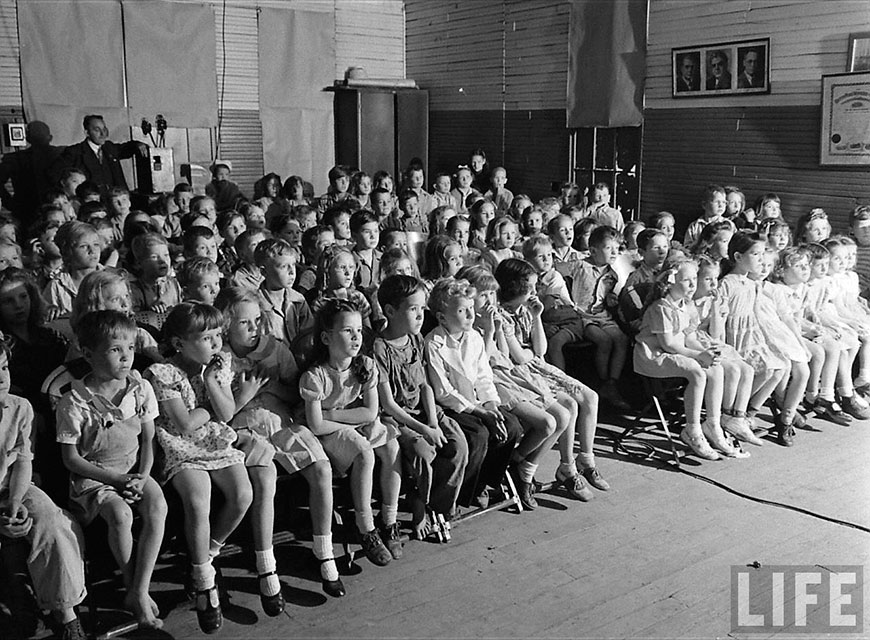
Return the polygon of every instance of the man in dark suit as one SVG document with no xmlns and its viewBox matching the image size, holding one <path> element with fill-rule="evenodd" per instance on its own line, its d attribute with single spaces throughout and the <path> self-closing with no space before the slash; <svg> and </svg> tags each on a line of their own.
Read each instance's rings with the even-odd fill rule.
<svg viewBox="0 0 870 640">
<path fill-rule="evenodd" d="M 732 77 L 728 69 L 728 58 L 726 53 L 720 50 L 716 50 L 711 53 L 709 58 L 710 74 L 706 82 L 706 90 L 719 90 L 730 89 Z"/>
<path fill-rule="evenodd" d="M 676 92 L 692 91 L 698 91 L 700 88 L 700 77 L 698 71 L 698 64 L 699 54 L 687 54 L 680 58 L 679 62 Z"/>
<path fill-rule="evenodd" d="M 763 71 L 758 68 L 759 53 L 754 49 L 749 49 L 743 57 L 742 64 L 743 70 L 738 77 L 738 88 L 762 88 L 764 85 Z"/>
<path fill-rule="evenodd" d="M 40 121 L 33 121 L 26 126 L 26 139 L 30 146 L 25 149 L 5 154 L 0 162 L 0 201 L 10 211 L 23 228 L 27 228 L 37 218 L 37 210 L 45 194 L 54 185 L 50 171 L 62 151 L 61 147 L 51 145 L 52 136 L 48 125 Z M 11 179 L 14 195 L 5 186 L 8 179 Z"/>
<path fill-rule="evenodd" d="M 119 145 L 108 140 L 108 129 L 101 115 L 88 115 L 82 120 L 86 136 L 82 142 L 66 147 L 55 166 L 57 172 L 67 167 L 74 167 L 83 171 L 87 179 L 97 184 L 104 191 L 112 187 L 128 188 L 120 162 L 121 159 L 131 158 L 135 155 L 145 158 L 148 154 L 148 146 L 138 141 L 130 141 Z"/>
</svg>

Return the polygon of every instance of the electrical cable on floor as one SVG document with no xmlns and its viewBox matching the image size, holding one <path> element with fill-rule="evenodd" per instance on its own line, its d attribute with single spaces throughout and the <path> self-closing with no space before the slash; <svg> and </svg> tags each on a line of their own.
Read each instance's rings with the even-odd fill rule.
<svg viewBox="0 0 870 640">
<path fill-rule="evenodd" d="M 745 493 L 718 481 L 698 473 L 687 470 L 680 463 L 671 434 L 666 425 L 663 414 L 660 414 L 675 462 L 663 462 L 654 455 L 658 450 L 654 446 L 635 437 L 627 438 L 632 440 L 649 453 L 645 455 L 634 453 L 624 446 L 624 439 L 618 437 L 615 441 L 614 452 L 620 452 L 630 457 L 654 461 L 663 468 L 678 471 L 691 477 L 708 483 L 736 496 L 761 504 L 792 511 L 831 523 L 865 532 L 870 534 L 870 527 L 828 516 L 806 509 L 785 503 L 762 498 Z M 660 413 L 662 408 L 656 403 Z"/>
</svg>

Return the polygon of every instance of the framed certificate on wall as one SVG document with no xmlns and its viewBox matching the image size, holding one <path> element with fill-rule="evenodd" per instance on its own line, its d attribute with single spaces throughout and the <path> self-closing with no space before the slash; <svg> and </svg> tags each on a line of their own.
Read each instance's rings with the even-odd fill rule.
<svg viewBox="0 0 870 640">
<path fill-rule="evenodd" d="M 870 166 L 870 72 L 860 72 L 828 75 L 822 76 L 822 94 L 820 154 L 820 164 L 824 166 Z"/>
</svg>

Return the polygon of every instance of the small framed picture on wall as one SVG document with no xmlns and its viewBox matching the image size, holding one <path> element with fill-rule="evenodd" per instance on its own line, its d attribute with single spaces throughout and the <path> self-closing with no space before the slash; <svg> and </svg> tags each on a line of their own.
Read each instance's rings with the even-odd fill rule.
<svg viewBox="0 0 870 640">
<path fill-rule="evenodd" d="M 676 48 L 672 49 L 672 94 L 674 98 L 731 96 L 743 94 L 769 93 L 770 45 L 769 38 L 754 40 L 740 41 Z"/>
<path fill-rule="evenodd" d="M 846 71 L 853 72 L 870 71 L 870 32 L 850 34 L 848 60 Z"/>
</svg>

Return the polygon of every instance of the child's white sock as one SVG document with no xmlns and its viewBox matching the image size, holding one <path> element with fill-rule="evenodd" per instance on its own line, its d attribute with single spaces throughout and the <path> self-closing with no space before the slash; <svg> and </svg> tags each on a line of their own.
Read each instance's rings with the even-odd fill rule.
<svg viewBox="0 0 870 640">
<path fill-rule="evenodd" d="M 835 399 L 833 386 L 829 388 L 821 388 L 818 395 L 818 399 L 827 401 L 831 402 Z"/>
<path fill-rule="evenodd" d="M 576 459 L 579 467 L 584 469 L 591 468 L 595 468 L 595 462 L 594 453 L 590 452 L 583 452 L 581 451 L 578 455 Z M 697 427 L 700 429 L 700 426 Z"/>
<path fill-rule="evenodd" d="M 573 458 L 571 461 L 566 463 L 564 462 L 560 463 L 559 468 L 560 471 L 563 472 L 564 476 L 569 478 L 578 475 L 578 472 L 575 460 Z"/>
<path fill-rule="evenodd" d="M 386 527 L 396 523 L 397 518 L 398 504 L 390 504 L 382 503 L 380 514 L 382 522 Z"/>
<path fill-rule="evenodd" d="M 363 512 L 357 511 L 355 515 L 355 522 L 360 532 L 364 534 L 370 532 L 375 528 L 372 512 L 370 507 L 366 507 Z"/>
<path fill-rule="evenodd" d="M 532 482 L 535 472 L 538 467 L 538 465 L 523 459 L 517 466 L 517 472 L 521 481 L 528 484 Z"/>
<path fill-rule="evenodd" d="M 203 591 L 215 587 L 215 570 L 210 560 L 200 564 L 192 564 L 191 575 L 194 591 Z"/>
<path fill-rule="evenodd" d="M 260 590 L 264 595 L 269 596 L 277 595 L 280 591 L 280 582 L 275 572 L 277 567 L 273 549 L 271 548 L 264 550 L 255 550 L 255 562 L 258 575 L 270 574 L 265 577 L 261 578 Z"/>
<path fill-rule="evenodd" d="M 212 561 L 215 558 L 219 555 L 224 544 L 223 542 L 219 542 L 211 538 L 209 549 L 209 556 Z"/>
<path fill-rule="evenodd" d="M 336 564 L 334 560 L 334 555 L 332 539 L 332 534 L 326 535 L 313 535 L 313 552 L 316 558 L 321 561 L 320 568 L 321 577 L 325 580 L 334 581 L 339 579 L 339 575 Z"/>
</svg>

